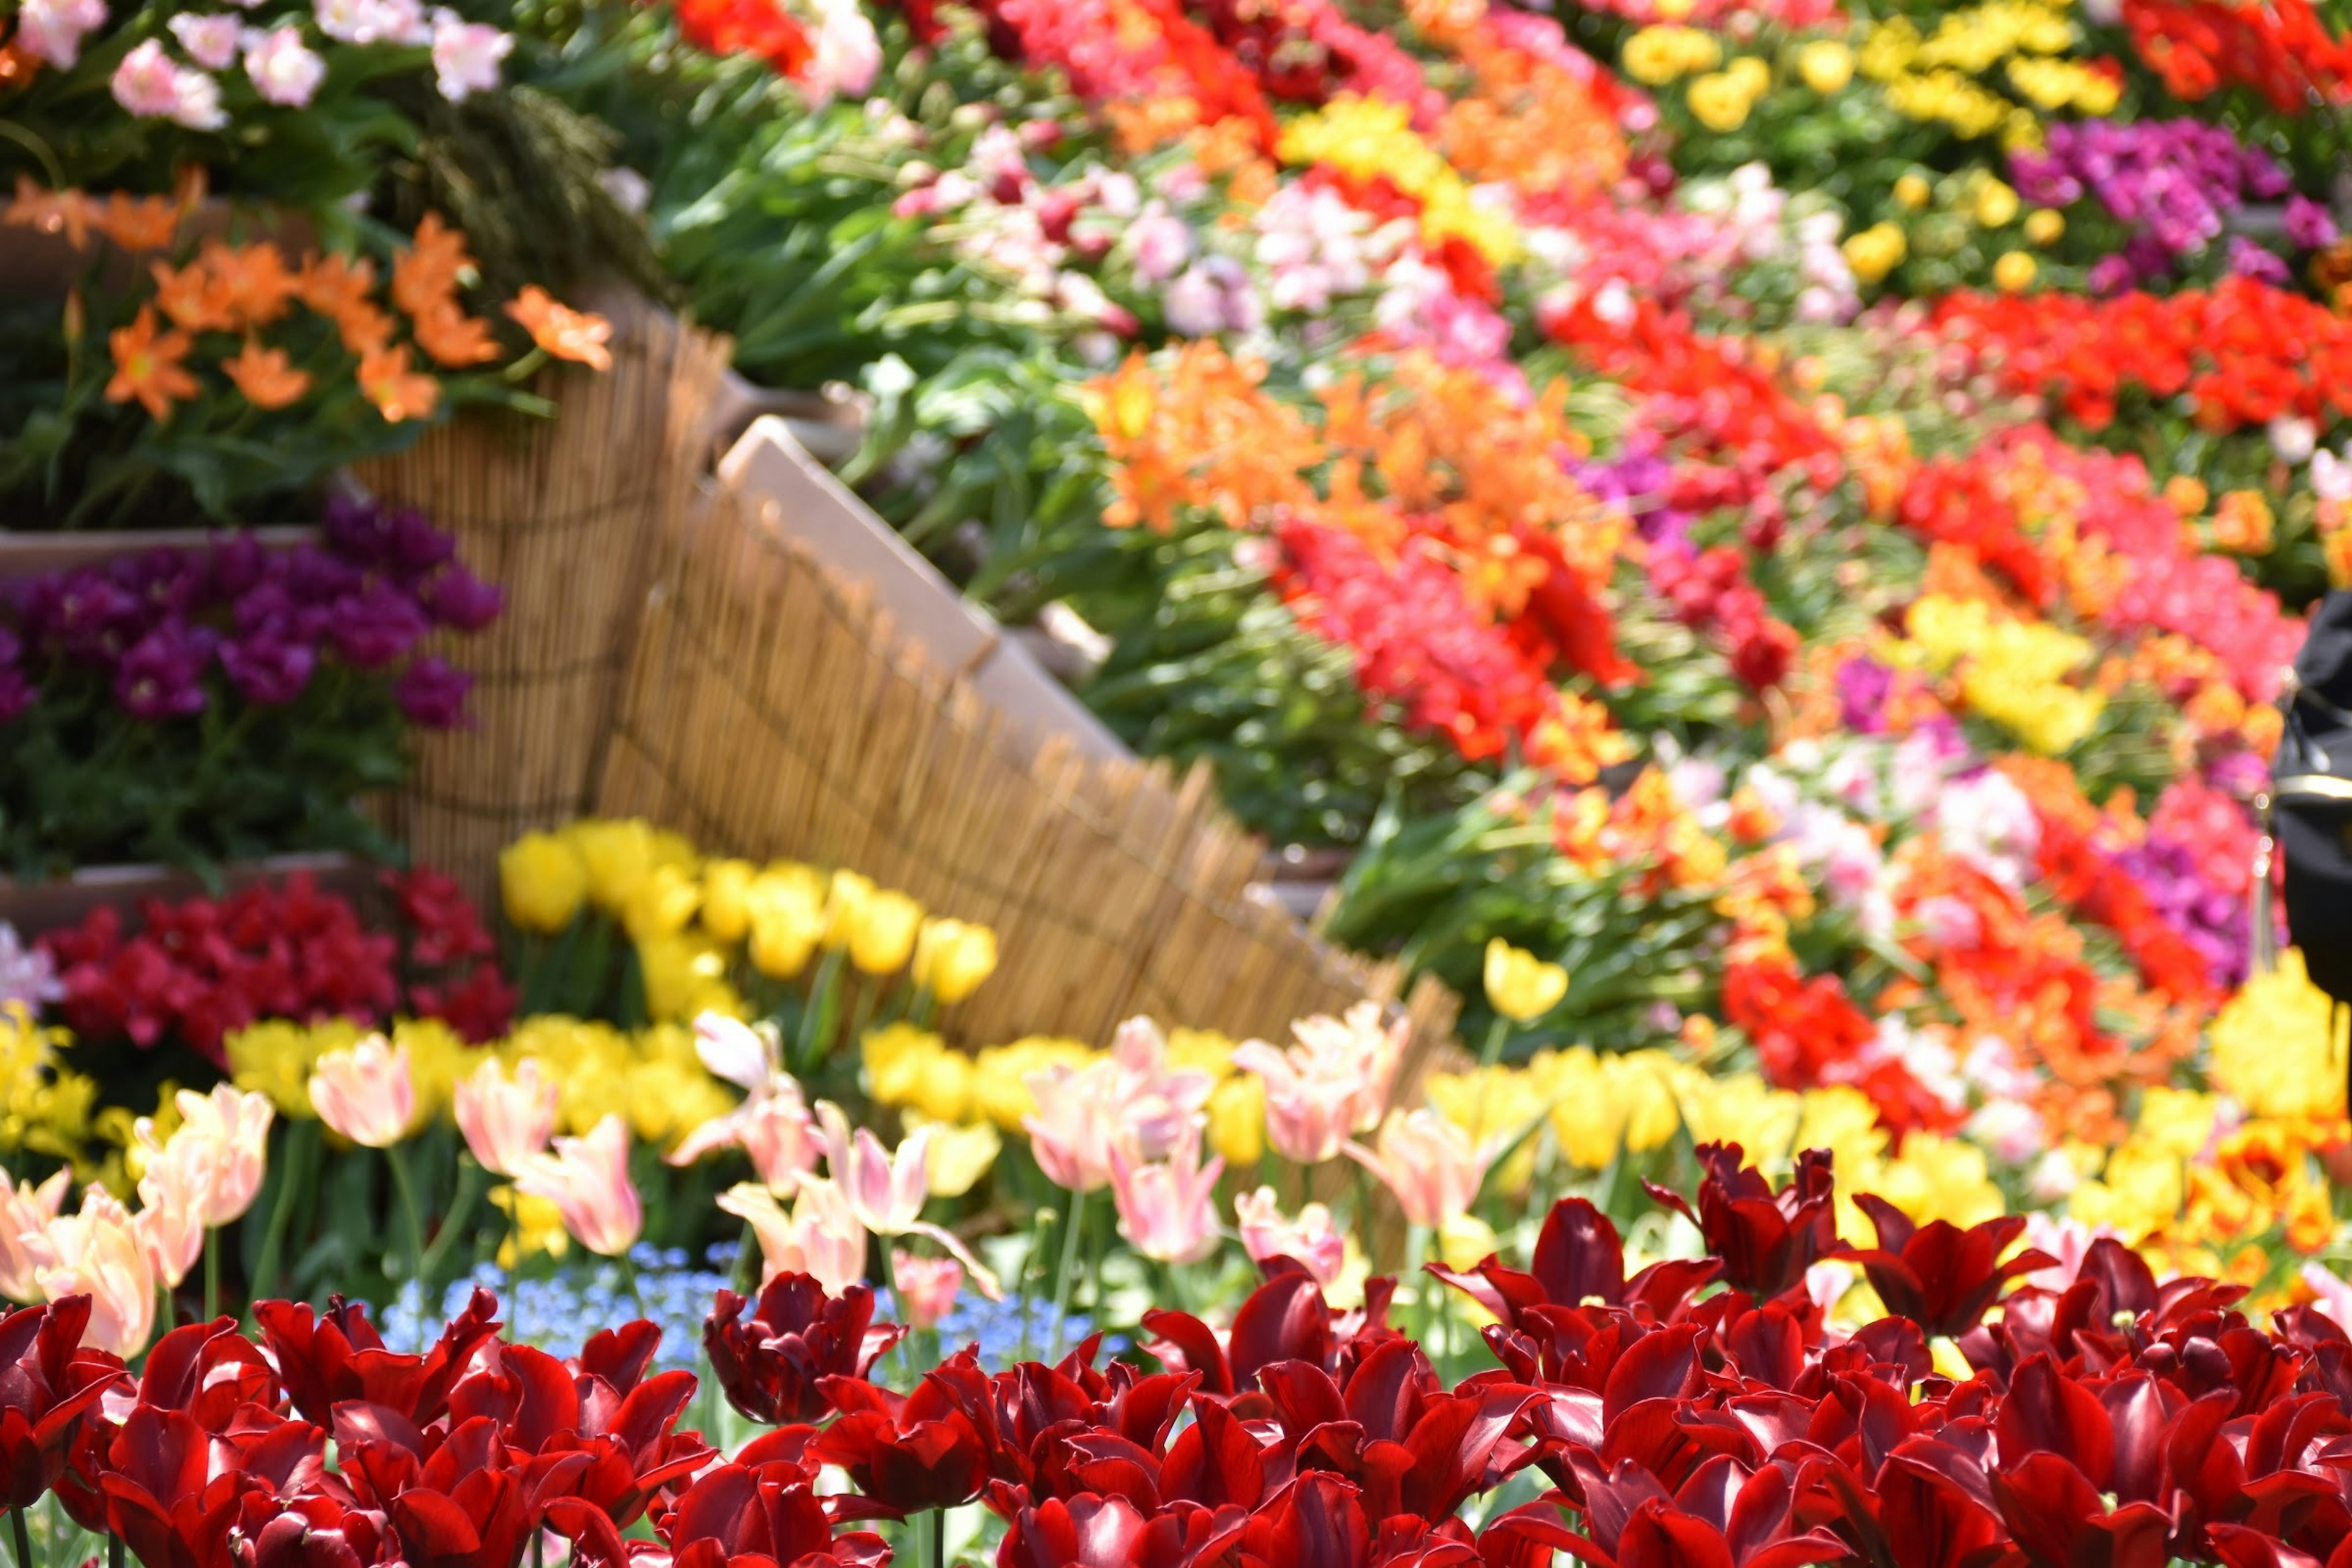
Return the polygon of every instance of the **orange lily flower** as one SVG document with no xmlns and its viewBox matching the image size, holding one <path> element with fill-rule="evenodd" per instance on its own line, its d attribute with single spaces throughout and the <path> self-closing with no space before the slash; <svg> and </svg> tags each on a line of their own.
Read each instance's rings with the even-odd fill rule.
<svg viewBox="0 0 2352 1568">
<path fill-rule="evenodd" d="M 497 359 L 500 353 L 487 320 L 467 315 L 452 299 L 442 299 L 415 319 L 414 334 L 416 343 L 438 364 L 452 367 L 483 363 Z"/>
<path fill-rule="evenodd" d="M 80 191 L 47 192 L 28 175 L 19 174 L 15 195 L 0 216 L 0 224 L 31 227 L 47 234 L 64 233 L 74 249 L 87 249 L 92 205 Z"/>
<path fill-rule="evenodd" d="M 431 376 L 412 371 L 409 347 L 403 345 L 393 348 L 380 348 L 364 353 L 356 376 L 362 390 L 388 423 L 399 423 L 411 418 L 429 417 L 438 404 L 439 385 Z"/>
<path fill-rule="evenodd" d="M 201 388 L 183 363 L 192 345 L 188 334 L 179 331 L 159 332 L 153 307 L 142 305 L 132 324 L 110 333 L 110 344 L 116 369 L 103 394 L 109 402 L 124 403 L 136 398 L 157 422 L 168 421 L 175 401 L 195 395 Z"/>
<path fill-rule="evenodd" d="M 436 304 L 450 300 L 463 276 L 475 267 L 462 233 L 447 226 L 437 214 L 428 211 L 416 227 L 410 248 L 393 264 L 392 292 L 394 302 L 413 318 L 422 318 Z"/>
<path fill-rule="evenodd" d="M 235 249 L 215 240 L 206 242 L 199 258 L 212 277 L 224 304 L 238 326 L 250 331 L 268 324 L 284 316 L 296 292 L 299 277 L 288 268 L 277 245 L 266 241 Z"/>
<path fill-rule="evenodd" d="M 282 349 L 266 348 L 249 338 L 238 354 L 222 363 L 221 368 L 249 403 L 266 411 L 284 408 L 302 397 L 310 388 L 311 378 L 308 373 L 292 367 L 286 353 Z"/>
<path fill-rule="evenodd" d="M 612 361 L 607 343 L 613 330 L 609 321 L 596 313 L 573 310 L 552 299 L 545 290 L 535 285 L 525 287 L 516 300 L 506 305 L 506 313 L 524 327 L 539 348 L 553 357 L 584 363 L 598 371 L 609 370 Z"/>
<path fill-rule="evenodd" d="M 215 275 L 200 260 L 177 268 L 159 261 L 150 264 L 157 287 L 155 303 L 182 330 L 189 332 L 230 329 L 234 324 L 226 293 Z"/>
<path fill-rule="evenodd" d="M 93 200 L 89 206 L 89 224 L 121 248 L 133 253 L 163 250 L 176 239 L 183 209 L 175 198 L 163 196 L 132 197 L 119 192 L 110 196 L 102 207 Z"/>
</svg>

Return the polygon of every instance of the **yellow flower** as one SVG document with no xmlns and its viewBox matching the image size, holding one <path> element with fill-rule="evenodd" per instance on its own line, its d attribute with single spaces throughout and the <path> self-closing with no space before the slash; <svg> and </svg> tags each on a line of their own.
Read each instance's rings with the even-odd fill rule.
<svg viewBox="0 0 2352 1568">
<path fill-rule="evenodd" d="M 656 937 L 676 936 L 693 918 L 702 897 L 699 884 L 676 865 L 661 864 L 653 868 L 626 893 L 621 910 L 623 925 L 634 941 L 644 943 Z"/>
<path fill-rule="evenodd" d="M 544 933 L 560 932 L 573 921 L 588 893 L 589 874 L 586 863 L 571 841 L 551 834 L 532 831 L 500 850 L 499 867 L 502 900 L 508 918 L 518 929 Z"/>
<path fill-rule="evenodd" d="M 446 1023 L 437 1019 L 404 1019 L 395 1023 L 390 1032 L 392 1045 L 407 1052 L 415 1104 L 413 1126 L 421 1126 L 445 1119 L 450 1110 L 455 1083 L 478 1064 L 486 1052 L 468 1044 Z"/>
<path fill-rule="evenodd" d="M 665 1148 L 674 1145 L 689 1131 L 733 1110 L 737 1100 L 696 1063 L 686 1064 L 666 1059 L 639 1059 L 626 1070 L 625 1084 L 628 1117 L 634 1133 L 645 1142 Z"/>
<path fill-rule="evenodd" d="M 927 1187 L 931 1197 L 956 1198 L 969 1192 L 993 1165 L 1002 1150 L 1002 1136 L 994 1126 L 985 1121 L 965 1124 L 926 1120 L 909 1111 L 903 1119 L 907 1134 L 927 1126 L 932 1130 L 926 1158 Z"/>
<path fill-rule="evenodd" d="M 863 973 L 877 976 L 891 974 L 905 967 L 913 952 L 924 916 L 923 907 L 910 896 L 893 890 L 878 890 L 867 895 L 857 909 L 849 942 L 850 961 Z"/>
<path fill-rule="evenodd" d="M 290 1119 L 313 1119 L 317 1116 L 307 1088 L 312 1067 L 320 1056 L 355 1045 L 363 1033 L 359 1025 L 348 1020 L 335 1019 L 305 1026 L 284 1020 L 268 1020 L 230 1035 L 225 1044 L 233 1082 L 241 1089 L 268 1093 L 278 1113 Z"/>
<path fill-rule="evenodd" d="M 1822 1148 L 1832 1152 L 1835 1170 L 1843 1175 L 1841 1184 L 1850 1186 L 1859 1172 L 1874 1167 L 1883 1159 L 1888 1135 L 1880 1122 L 1875 1105 L 1861 1089 L 1842 1085 L 1809 1090 L 1803 1093 L 1800 1121 L 1791 1146 L 1799 1150 Z"/>
<path fill-rule="evenodd" d="M 2020 198 L 2014 189 L 1997 178 L 1988 176 L 1978 185 L 1974 205 L 1974 215 L 1978 223 L 1985 227 L 2000 227 L 2015 220 L 2021 208 Z"/>
<path fill-rule="evenodd" d="M 1470 1269 L 1496 1253 L 1499 1244 L 1495 1232 L 1486 1223 L 1474 1215 L 1465 1214 L 1445 1222 L 1439 1229 L 1435 1240 L 1438 1258 L 1448 1268 L 1458 1271 Z"/>
<path fill-rule="evenodd" d="M 589 898 L 602 910 L 617 914 L 638 882 L 650 872 L 656 860 L 653 828 L 643 819 L 585 819 L 570 825 L 562 832 L 582 858 L 586 868 Z"/>
<path fill-rule="evenodd" d="M 955 1049 L 942 1049 L 930 1058 L 927 1069 L 918 1077 L 909 1098 L 913 1107 L 933 1121 L 961 1122 L 971 1113 L 972 1090 L 977 1070 L 971 1058 Z"/>
<path fill-rule="evenodd" d="M 1670 25 L 1645 26 L 1626 40 L 1621 58 L 1627 74 L 1648 86 L 1660 86 L 1691 71 L 1711 69 L 1721 58 L 1720 47 L 1712 36 L 1695 28 Z"/>
<path fill-rule="evenodd" d="M 1175 1027 L 1167 1032 L 1166 1060 L 1171 1069 L 1203 1072 L 1214 1082 L 1221 1082 L 1234 1073 L 1232 1058 L 1236 1043 L 1229 1037 L 1218 1031 Z"/>
<path fill-rule="evenodd" d="M 560 1208 L 551 1200 L 519 1194 L 511 1185 L 502 1184 L 490 1191 L 492 1205 L 514 1217 L 513 1235 L 501 1240 L 496 1261 L 502 1269 L 513 1270 L 520 1260 L 542 1254 L 559 1258 L 565 1254 L 570 1245 Z"/>
<path fill-rule="evenodd" d="M 1799 73 L 1808 87 L 1817 93 L 1826 96 L 1841 90 L 1851 81 L 1854 69 L 1854 59 L 1852 50 L 1842 42 L 1832 39 L 1819 39 L 1807 44 L 1800 50 L 1798 59 Z"/>
<path fill-rule="evenodd" d="M 2218 1099 L 2210 1094 L 2155 1085 L 2144 1092 L 2132 1136 L 2135 1142 L 2180 1160 L 2198 1156 L 2210 1141 L 2221 1109 Z"/>
<path fill-rule="evenodd" d="M 861 1058 L 869 1095 L 880 1105 L 901 1106 L 917 1103 L 922 1081 L 948 1054 L 940 1036 L 902 1021 L 867 1031 L 861 1041 Z M 971 1094 L 971 1079 L 968 1075 L 962 1085 L 962 1100 L 968 1102 Z M 962 1107 L 959 1106 L 955 1114 L 941 1120 L 961 1120 Z"/>
<path fill-rule="evenodd" d="M 1846 237 L 1842 247 L 1850 267 L 1860 280 L 1874 283 L 1884 279 L 1907 254 L 1907 240 L 1903 230 L 1891 223 L 1883 221 Z"/>
<path fill-rule="evenodd" d="M 998 962 L 997 940 L 992 928 L 948 918 L 925 921 L 914 949 L 911 977 L 917 986 L 929 990 L 942 1005 L 952 1005 L 967 997 L 993 973 Z"/>
<path fill-rule="evenodd" d="M 2038 267 L 2032 257 L 2024 251 L 2012 249 L 2000 256 L 1993 268 L 1993 278 L 1997 286 L 2005 292 L 2018 293 L 2030 287 L 2037 276 Z"/>
<path fill-rule="evenodd" d="M 853 871 L 843 869 L 834 871 L 827 889 L 824 908 L 825 923 L 822 940 L 828 950 L 838 951 L 851 947 L 863 919 L 866 907 L 877 893 L 876 884 L 869 879 Z"/>
<path fill-rule="evenodd" d="M 1713 72 L 1696 78 L 1685 90 L 1686 102 L 1695 118 L 1709 131 L 1727 134 L 1741 128 L 1749 114 L 1755 95 L 1737 78 L 1724 72 Z"/>
<path fill-rule="evenodd" d="M 1895 184 L 1893 190 L 1894 200 L 1908 210 L 1919 210 L 1927 205 L 1932 195 L 1932 186 L 1927 179 L 1916 172 L 1904 174 Z"/>
<path fill-rule="evenodd" d="M 2062 214 L 2052 208 L 2039 208 L 2029 214 L 2024 221 L 2023 233 L 2028 242 L 2039 246 L 2050 246 L 2063 236 L 2066 221 Z"/>
<path fill-rule="evenodd" d="M 2309 982 L 2302 953 L 2290 948 L 2271 973 L 2255 975 L 2217 1013 L 2209 1028 L 2212 1083 L 2258 1117 L 2329 1119 L 2344 1114 L 2344 1084 L 2330 999 Z"/>
<path fill-rule="evenodd" d="M 1030 1036 L 1009 1045 L 986 1047 L 977 1053 L 972 1088 L 974 1110 L 1007 1133 L 1020 1131 L 1023 1118 L 1035 1111 L 1034 1100 L 1024 1080 L 1027 1076 L 1060 1063 L 1081 1068 L 1100 1054 L 1078 1040 Z"/>
<path fill-rule="evenodd" d="M 1523 1024 L 1548 1013 L 1562 1000 L 1570 986 L 1570 975 L 1559 964 L 1548 963 L 1496 937 L 1489 941 L 1485 952 L 1484 986 L 1488 1001 L 1498 1014 Z"/>
<path fill-rule="evenodd" d="M 1875 1192 L 1904 1211 L 1916 1224 L 1927 1225 L 1939 1218 L 1964 1228 L 2000 1215 L 2007 1207 L 2000 1189 L 1990 1178 L 1986 1155 L 1971 1143 L 1916 1131 L 1906 1137 L 1898 1158 L 1885 1163 L 1853 1190 Z"/>
<path fill-rule="evenodd" d="M 804 969 L 827 927 L 822 897 L 810 879 L 772 870 L 755 879 L 746 897 L 751 932 L 749 952 L 755 969 L 770 979 L 793 979 Z"/>
<path fill-rule="evenodd" d="M 700 895 L 700 915 L 703 927 L 713 938 L 730 944 L 741 942 L 749 932 L 751 921 L 750 894 L 757 870 L 750 862 L 740 859 L 719 859 L 705 867 Z"/>
<path fill-rule="evenodd" d="M 1214 1152 L 1223 1157 L 1230 1167 L 1247 1167 L 1258 1163 L 1265 1152 L 1265 1081 L 1255 1074 L 1244 1073 L 1229 1077 L 1212 1090 L 1207 1105 L 1209 1120 L 1208 1140 Z"/>
<path fill-rule="evenodd" d="M 1624 1132 L 1625 1106 L 1591 1049 L 1580 1047 L 1562 1052 L 1540 1052 L 1528 1067 L 1540 1096 L 1549 1103 L 1549 1129 L 1564 1157 L 1578 1167 L 1601 1170 L 1617 1156 Z"/>
<path fill-rule="evenodd" d="M 743 1009 L 742 1000 L 727 979 L 727 958 L 723 949 L 698 932 L 677 931 L 649 936 L 635 945 L 648 1016 L 657 1020 L 686 1023 L 707 1010 L 739 1016 Z"/>
</svg>

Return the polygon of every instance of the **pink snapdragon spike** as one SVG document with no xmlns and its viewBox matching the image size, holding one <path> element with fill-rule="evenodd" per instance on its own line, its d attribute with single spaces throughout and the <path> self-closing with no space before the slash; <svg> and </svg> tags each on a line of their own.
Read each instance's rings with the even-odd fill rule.
<svg viewBox="0 0 2352 1568">
<path fill-rule="evenodd" d="M 406 1048 L 394 1048 L 382 1035 L 371 1035 L 350 1047 L 323 1055 L 313 1067 L 308 1090 L 313 1106 L 327 1127 L 352 1142 L 373 1148 L 389 1148 L 404 1138 L 415 1115 L 415 1094 Z"/>
<path fill-rule="evenodd" d="M 643 1224 L 642 1203 L 628 1171 L 629 1132 L 618 1115 L 607 1115 L 584 1137 L 553 1139 L 554 1153 L 532 1155 L 515 1182 L 520 1192 L 555 1204 L 570 1234 L 589 1250 L 609 1257 L 624 1257 L 639 1237 Z"/>
<path fill-rule="evenodd" d="M 519 1174 L 530 1159 L 547 1149 L 556 1123 L 559 1096 L 556 1083 L 543 1077 L 536 1058 L 524 1058 L 509 1079 L 495 1058 L 485 1061 L 455 1086 L 453 1115 L 474 1157 L 486 1172 L 510 1178 Z"/>
<path fill-rule="evenodd" d="M 1112 1188 L 1118 1209 L 1120 1233 L 1144 1256 L 1164 1262 L 1194 1262 L 1211 1254 L 1218 1244 L 1215 1185 L 1225 1165 L 1221 1156 L 1202 1163 L 1201 1125 L 1197 1120 L 1188 1123 L 1164 1162 L 1143 1162 L 1129 1144 L 1114 1144 Z"/>
</svg>

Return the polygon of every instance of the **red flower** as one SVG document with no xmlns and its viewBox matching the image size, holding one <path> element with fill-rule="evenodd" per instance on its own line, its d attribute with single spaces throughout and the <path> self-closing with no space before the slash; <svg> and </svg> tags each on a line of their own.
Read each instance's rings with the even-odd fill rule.
<svg viewBox="0 0 2352 1568">
<path fill-rule="evenodd" d="M 312 1422 L 332 1422 L 335 1405 L 352 1399 L 386 1407 L 412 1424 L 433 1421 L 446 1410 L 449 1390 L 479 1347 L 497 1334 L 496 1300 L 487 1290 L 476 1289 L 464 1313 L 448 1322 L 440 1340 L 423 1356 L 387 1352 L 362 1306 L 334 1296 L 323 1316 L 301 1302 L 261 1301 L 253 1308 L 266 1345 L 297 1410 Z"/>
<path fill-rule="evenodd" d="M 76 1295 L 45 1307 L 26 1307 L 0 1318 L 0 1507 L 27 1509 L 59 1482 L 86 1418 L 107 1390 L 129 1380 L 122 1362 L 104 1352 L 79 1348 L 90 1310 L 89 1298 Z"/>
<path fill-rule="evenodd" d="M 1919 1228 L 1890 1203 L 1866 1193 L 1853 1200 L 1873 1219 L 1880 1248 L 1851 1254 L 1851 1260 L 1861 1264 L 1888 1311 L 1914 1321 L 1928 1335 L 1959 1336 L 1975 1328 L 2008 1280 L 2054 1265 L 2057 1260 L 2032 1247 L 2003 1263 L 2000 1258 L 2027 1225 L 2023 1215 L 2006 1215 L 1963 1230 L 1940 1218 Z"/>
<path fill-rule="evenodd" d="M 1700 1184 L 1696 1212 L 1678 1194 L 1644 1182 L 1652 1195 L 1696 1223 L 1721 1265 L 1726 1282 L 1759 1298 L 1774 1298 L 1801 1285 L 1806 1269 L 1821 1258 L 1845 1250 L 1835 1231 L 1831 1154 L 1819 1149 L 1799 1154 L 1792 1184 L 1776 1193 L 1759 1173 L 1743 1165 L 1741 1145 L 1711 1143 L 1697 1147 L 1696 1158 L 1708 1173 Z"/>
<path fill-rule="evenodd" d="M 1727 1456 L 1718 1456 L 1698 1468 L 1671 1498 L 1648 1472 L 1630 1463 L 1621 1465 L 1591 1500 L 1585 1522 L 1592 1536 L 1573 1538 L 1567 1549 L 1580 1559 L 1609 1568 L 1797 1568 L 1800 1564 L 1841 1562 L 1852 1555 L 1848 1543 L 1822 1530 L 1798 1531 L 1791 1512 L 1795 1490 L 1789 1470 L 1775 1463 L 1752 1470 Z"/>
<path fill-rule="evenodd" d="M 780 1460 L 764 1463 L 730 1463 L 709 1469 L 687 1489 L 659 1526 L 662 1538 L 670 1549 L 673 1568 L 726 1568 L 748 1557 L 789 1568 L 882 1568 L 891 1554 L 880 1537 L 866 1531 L 836 1534 L 805 1468 Z"/>
<path fill-rule="evenodd" d="M 830 1410 L 821 1384 L 828 1377 L 861 1379 L 907 1332 L 901 1326 L 873 1324 L 874 1293 L 864 1284 L 851 1284 L 839 1298 L 829 1297 L 814 1277 L 784 1272 L 768 1282 L 754 1303 L 729 1290 L 720 1290 L 705 1326 L 704 1342 L 714 1372 L 732 1405 L 750 1418 L 770 1424 L 815 1421 Z"/>
<path fill-rule="evenodd" d="M 1574 1309 L 1591 1300 L 1611 1307 L 1628 1307 L 1662 1321 L 1676 1317 L 1690 1295 L 1713 1279 L 1720 1267 L 1713 1260 L 1668 1260 L 1644 1268 L 1629 1279 L 1624 1274 L 1622 1243 L 1613 1225 L 1588 1200 L 1579 1197 L 1557 1202 L 1540 1230 L 1528 1273 L 1511 1269 L 1491 1258 L 1465 1275 L 1431 1264 L 1429 1271 L 1471 1296 L 1508 1328 L 1517 1326 L 1522 1310 L 1543 1304 Z"/>
<path fill-rule="evenodd" d="M 975 1500 L 989 1474 L 992 1445 L 969 1413 L 989 1405 L 988 1378 L 968 1349 L 925 1375 L 912 1394 L 901 1396 L 853 1376 L 825 1376 L 819 1388 L 840 1417 L 816 1435 L 808 1450 L 824 1463 L 842 1466 L 863 1494 L 895 1514 L 956 1506 Z"/>
</svg>

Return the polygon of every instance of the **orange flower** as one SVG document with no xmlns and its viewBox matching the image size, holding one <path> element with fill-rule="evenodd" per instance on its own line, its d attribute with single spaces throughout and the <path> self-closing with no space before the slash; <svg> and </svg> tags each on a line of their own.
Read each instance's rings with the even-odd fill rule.
<svg viewBox="0 0 2352 1568">
<path fill-rule="evenodd" d="M 499 358 L 499 351 L 486 320 L 467 315 L 452 299 L 442 299 L 415 319 L 414 334 L 417 344 L 437 363 L 451 367 L 485 363 Z"/>
<path fill-rule="evenodd" d="M 222 369 L 249 403 L 264 410 L 277 410 L 287 406 L 302 397 L 311 384 L 310 374 L 291 367 L 287 353 L 279 349 L 264 347 L 249 338 L 238 354 L 223 363 Z"/>
<path fill-rule="evenodd" d="M 394 302 L 414 319 L 423 317 L 436 304 L 450 300 L 463 276 L 475 267 L 462 233 L 446 226 L 437 214 L 428 211 L 418 225 L 410 247 L 394 264 L 391 291 Z"/>
<path fill-rule="evenodd" d="M 409 347 L 403 345 L 395 348 L 373 350 L 362 356 L 357 377 L 361 389 L 388 423 L 399 423 L 411 418 L 429 417 L 438 404 L 439 385 L 431 376 L 412 372 Z"/>
<path fill-rule="evenodd" d="M 199 260 L 176 269 L 161 261 L 150 264 L 156 284 L 156 303 L 178 328 L 189 332 L 231 329 L 234 324 L 226 295 L 217 278 Z"/>
<path fill-rule="evenodd" d="M 372 262 L 363 258 L 355 262 L 340 254 L 309 257 L 296 281 L 296 295 L 307 308 L 328 320 L 339 321 L 356 308 L 372 308 L 375 272 Z"/>
<path fill-rule="evenodd" d="M 90 225 L 122 250 L 135 253 L 162 250 L 170 247 L 177 236 L 182 211 L 176 198 L 162 196 L 135 198 L 118 192 L 110 195 L 103 206 L 93 201 L 88 205 Z"/>
<path fill-rule="evenodd" d="M 47 234 L 65 234 L 75 250 L 86 248 L 90 226 L 90 204 L 79 191 L 70 190 L 52 193 L 40 187 L 29 175 L 19 174 L 15 196 L 0 215 L 0 225 L 31 227 Z"/>
<path fill-rule="evenodd" d="M 238 327 L 249 331 L 265 326 L 284 316 L 296 292 L 299 277 L 288 268 L 277 245 L 267 241 L 234 249 L 215 240 L 206 242 L 199 258 L 215 280 L 221 299 Z"/>
<path fill-rule="evenodd" d="M 506 305 L 506 313 L 524 327 L 539 348 L 553 357 L 584 363 L 598 371 L 609 370 L 612 357 L 605 345 L 612 333 L 611 324 L 599 314 L 572 310 L 535 285 L 525 287 L 516 300 Z"/>
<path fill-rule="evenodd" d="M 175 401 L 195 395 L 201 388 L 182 363 L 192 346 L 187 333 L 177 331 L 159 333 L 153 307 L 142 305 L 132 325 L 111 331 L 109 342 L 116 369 L 103 394 L 108 401 L 120 404 L 137 399 L 157 422 L 168 421 Z"/>
</svg>

